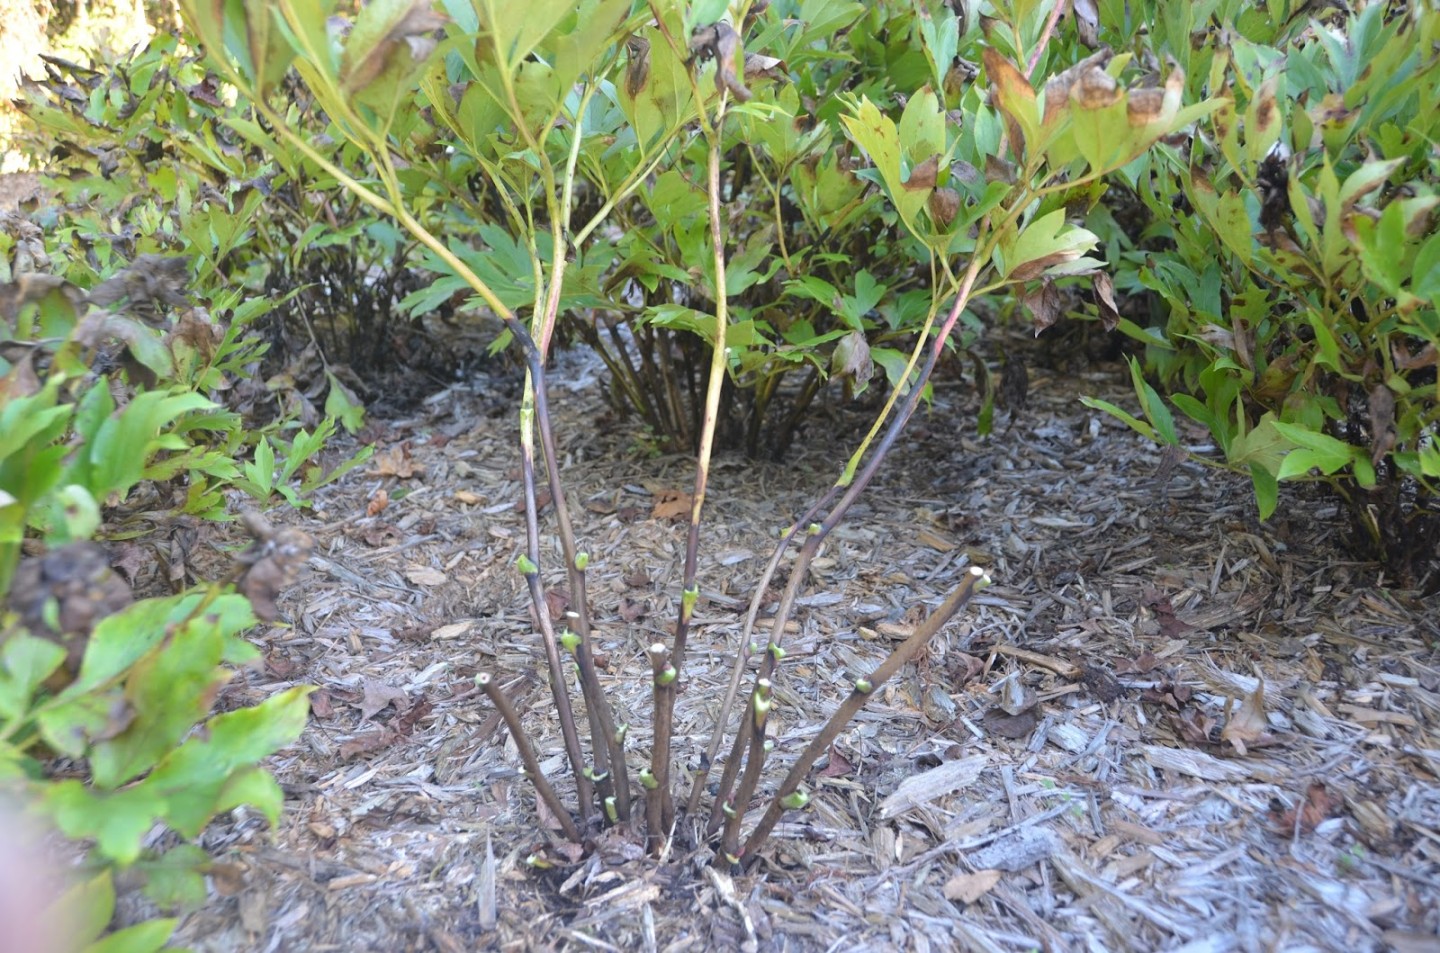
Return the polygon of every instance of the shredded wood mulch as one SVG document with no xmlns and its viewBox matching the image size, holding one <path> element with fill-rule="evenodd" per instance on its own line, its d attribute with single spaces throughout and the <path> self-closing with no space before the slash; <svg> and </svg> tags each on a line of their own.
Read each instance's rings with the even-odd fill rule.
<svg viewBox="0 0 1440 953">
<path fill-rule="evenodd" d="M 250 704 L 297 683 L 316 685 L 310 728 L 270 765 L 286 787 L 289 807 L 278 832 L 242 811 L 205 835 L 216 861 L 210 903 L 184 921 L 178 940 L 203 951 L 566 949 L 633 950 L 1436 950 L 1440 910 L 1440 617 L 1435 600 L 1388 588 L 1377 566 L 1344 560 L 1332 538 L 1342 521 L 1334 506 L 1284 495 L 1278 517 L 1260 525 L 1247 482 L 1193 463 L 1165 462 L 1155 447 L 1076 400 L 1082 392 L 1128 403 L 1118 372 L 1033 379 L 1028 408 L 984 440 L 972 436 L 976 399 L 968 384 L 942 382 L 874 486 L 815 563 L 777 681 L 771 787 L 844 696 L 976 564 L 995 580 L 904 675 L 885 686 L 810 778 L 811 806 L 785 815 L 754 874 L 717 873 L 687 820 L 660 864 L 641 857 L 638 837 L 606 832 L 583 855 L 563 848 L 520 771 L 517 751 L 472 676 L 492 671 L 527 719 L 547 774 L 574 803 L 537 633 L 515 560 L 525 544 L 513 416 L 501 382 L 481 377 L 433 396 L 418 416 L 376 424 L 370 469 L 323 493 L 311 514 L 273 514 L 316 537 L 310 575 L 280 601 L 291 623 L 260 634 L 266 665 L 237 678 L 223 701 Z M 594 370 L 568 357 L 556 376 L 557 429 L 589 570 L 600 661 L 636 769 L 648 751 L 649 643 L 667 638 L 677 610 L 685 524 L 670 515 L 694 477 L 689 459 L 648 456 L 632 425 L 610 419 Z M 706 510 L 699 608 L 675 724 L 676 752 L 693 769 L 708 740 L 753 587 L 783 526 L 829 485 L 868 418 L 844 411 L 816 419 L 783 464 L 717 459 Z M 552 613 L 569 603 L 552 538 L 546 540 Z"/>
</svg>

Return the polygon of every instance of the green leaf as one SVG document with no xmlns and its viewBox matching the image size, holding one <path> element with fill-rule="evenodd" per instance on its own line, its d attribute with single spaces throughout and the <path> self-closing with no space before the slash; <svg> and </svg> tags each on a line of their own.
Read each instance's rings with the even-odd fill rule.
<svg viewBox="0 0 1440 953">
<path fill-rule="evenodd" d="M 42 914 L 46 922 L 63 925 L 74 941 L 78 943 L 89 943 L 99 937 L 109 924 L 114 913 L 115 893 L 111 872 L 106 869 L 96 876 L 78 883 L 71 887 Z"/>
<path fill-rule="evenodd" d="M 1159 394 L 1144 380 L 1139 361 L 1132 357 L 1129 361 L 1132 382 L 1137 394 L 1141 399 L 1145 415 L 1152 425 L 1158 438 L 1167 445 L 1173 446 L 1178 445 L 1172 414 Z"/>
<path fill-rule="evenodd" d="M 101 788 L 114 788 L 148 770 L 210 711 L 216 692 L 230 677 L 220 666 L 225 635 L 216 618 L 207 614 L 186 623 L 166 642 L 162 642 L 134 664 L 126 680 L 126 695 L 135 716 L 122 733 L 96 744 L 90 760 L 94 784 Z"/>
<path fill-rule="evenodd" d="M 1155 432 L 1152 426 L 1120 408 L 1111 402 L 1099 398 L 1081 397 L 1081 403 L 1086 406 L 1103 411 L 1124 422 L 1137 432 L 1152 440 L 1156 437 Z"/>
<path fill-rule="evenodd" d="M 82 953 L 153 953 L 164 948 L 177 927 L 180 920 L 174 918 L 156 918 L 122 929 L 84 948 Z M 200 878 L 200 888 L 204 889 L 203 878 Z"/>
<path fill-rule="evenodd" d="M 1268 519 L 1274 512 L 1278 503 L 1278 484 L 1274 475 L 1262 465 L 1256 463 L 1249 466 L 1256 497 L 1259 516 L 1261 520 Z"/>
<path fill-rule="evenodd" d="M 60 665 L 66 657 L 66 650 L 54 642 L 32 636 L 24 632 L 18 632 L 9 636 L 0 647 L 0 722 L 17 720 L 28 710 L 35 691 Z"/>
<path fill-rule="evenodd" d="M 204 904 L 207 896 L 204 873 L 211 859 L 204 849 L 195 844 L 179 844 L 157 857 L 145 857 L 135 867 L 145 878 L 144 895 L 163 909 L 196 910 Z"/>
<path fill-rule="evenodd" d="M 167 820 L 181 835 L 194 838 L 225 801 L 223 795 L 233 773 L 248 768 L 298 738 L 309 714 L 308 694 L 314 689 L 303 685 L 283 692 L 256 706 L 222 714 L 207 721 L 205 734 L 193 736 L 171 753 L 139 787 L 163 793 L 168 800 Z M 240 782 L 245 793 L 257 790 L 252 781 Z M 273 808 L 273 800 L 261 808 Z"/>
<path fill-rule="evenodd" d="M 94 838 L 101 855 L 122 864 L 132 864 L 140 855 L 145 837 L 166 808 L 164 800 L 147 784 L 112 792 L 95 792 L 76 779 L 68 779 L 51 784 L 44 793 L 44 803 L 62 832 L 74 839 Z"/>
<path fill-rule="evenodd" d="M 863 97 L 852 114 L 841 117 L 848 134 L 870 157 L 890 199 L 908 230 L 916 236 L 920 236 L 918 215 L 928 202 L 928 190 L 905 189 L 905 174 L 902 170 L 902 151 L 900 137 L 895 123 L 886 117 L 867 97 Z"/>
<path fill-rule="evenodd" d="M 365 407 L 334 374 L 326 370 L 329 387 L 325 404 L 325 413 L 327 417 L 337 419 L 349 434 L 355 434 L 364 424 Z"/>
</svg>

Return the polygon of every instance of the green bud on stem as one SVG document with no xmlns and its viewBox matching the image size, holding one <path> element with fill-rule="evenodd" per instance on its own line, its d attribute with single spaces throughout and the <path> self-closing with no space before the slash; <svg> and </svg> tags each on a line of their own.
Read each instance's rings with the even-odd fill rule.
<svg viewBox="0 0 1440 953">
<path fill-rule="evenodd" d="M 802 789 L 797 790 L 783 797 L 780 802 L 783 807 L 790 810 L 797 810 L 805 807 L 810 799 L 808 793 Z"/>
</svg>

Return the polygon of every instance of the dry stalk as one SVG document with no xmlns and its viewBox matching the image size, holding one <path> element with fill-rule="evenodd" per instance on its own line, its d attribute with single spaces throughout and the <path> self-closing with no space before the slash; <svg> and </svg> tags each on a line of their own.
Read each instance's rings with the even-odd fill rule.
<svg viewBox="0 0 1440 953">
<path fill-rule="evenodd" d="M 746 721 L 749 726 L 750 751 L 735 796 L 731 802 L 723 804 L 723 812 L 726 818 L 721 851 L 715 856 L 716 864 L 723 860 L 732 864 L 739 862 L 739 838 L 744 816 L 758 784 L 768 748 L 765 732 L 770 711 L 773 706 L 772 685 L 769 679 L 760 678 L 751 697 L 750 716 Z"/>
<path fill-rule="evenodd" d="M 571 593 L 575 639 L 567 642 L 574 654 L 591 731 L 592 749 L 597 767 L 593 774 L 580 765 L 576 770 L 587 789 L 592 776 L 606 817 L 613 821 L 629 821 L 631 808 L 628 776 L 623 751 L 623 733 L 617 731 L 612 710 L 600 684 L 594 660 L 585 573 L 588 557 L 578 550 L 560 472 L 548 401 L 543 352 L 516 319 L 505 322 L 522 347 L 530 374 L 536 420 Z M 538 514 L 530 512 L 534 483 L 533 468 L 523 472 L 527 481 L 527 532 L 531 560 L 539 566 Z M 548 610 L 538 581 L 531 591 L 533 607 L 544 631 L 548 621 Z M 567 715 L 574 730 L 568 697 L 562 702 L 557 698 L 563 729 Z M 589 802 L 589 796 L 582 788 L 582 801 Z"/>
<path fill-rule="evenodd" d="M 505 722 L 519 752 L 527 774 L 536 789 L 538 796 L 557 819 L 565 835 L 578 844 L 581 840 L 581 835 L 569 813 L 542 772 L 537 757 L 517 713 L 509 699 L 487 671 L 475 675 L 475 684 L 484 691 Z"/>
<path fill-rule="evenodd" d="M 532 441 L 522 439 L 522 476 L 527 528 L 527 555 L 520 562 L 520 569 L 525 579 L 546 653 L 551 691 L 556 707 L 567 756 L 575 773 L 581 818 L 588 823 L 593 795 L 593 790 L 580 745 L 573 712 L 566 685 L 565 672 L 559 645 L 545 600 L 539 570 L 539 531 Z"/>
<path fill-rule="evenodd" d="M 806 538 L 793 564 L 772 624 L 768 649 L 762 661 L 757 679 L 771 679 L 781 655 L 780 644 L 801 586 L 807 577 L 809 566 L 824 540 L 842 520 L 873 478 L 918 405 L 926 383 L 933 372 L 947 340 L 970 297 L 984 261 L 982 256 L 975 256 L 969 263 L 950 313 L 930 344 L 926 359 L 904 400 L 889 423 L 875 448 L 842 496 L 820 523 L 808 523 Z M 731 798 L 731 786 L 740 768 L 737 762 L 750 745 L 750 720 L 742 718 L 707 824 L 707 834 L 713 834 L 721 824 L 722 808 Z M 757 583 L 757 592 L 767 587 L 771 578 L 768 574 Z M 723 709 L 717 722 L 722 730 L 729 712 Z M 839 487 L 838 483 L 826 496 L 827 501 Z M 794 535 L 779 544 L 782 551 Z M 770 567 L 778 567 L 778 559 L 772 559 Z"/>
<path fill-rule="evenodd" d="M 830 749 L 839 733 L 854 717 L 878 689 L 915 656 L 976 593 L 990 583 L 989 577 L 979 567 L 972 567 L 946 600 L 866 678 L 857 680 L 850 694 L 800 755 L 781 784 L 761 820 L 747 840 L 743 851 L 737 854 L 748 867 L 754 864 L 760 848 L 786 809 L 802 807 L 808 798 L 800 790 L 800 785 L 820 755 Z"/>
<path fill-rule="evenodd" d="M 726 341 L 728 314 L 725 238 L 720 197 L 721 141 L 720 130 L 729 95 L 722 92 L 714 126 L 707 121 L 702 122 L 709 141 L 707 168 L 707 194 L 714 273 L 716 327 L 702 419 L 683 570 L 681 605 L 675 630 L 671 663 L 678 675 L 683 669 L 690 625 L 699 592 L 697 580 L 701 517 L 707 489 L 710 463 L 727 367 Z M 674 686 L 669 691 L 657 694 L 654 718 L 657 728 L 654 747 L 655 775 L 668 779 L 671 755 L 669 725 L 673 723 Z M 673 795 L 668 784 L 664 784 L 664 803 L 667 809 L 666 830 L 674 824 Z M 668 726 L 663 739 L 657 727 L 663 723 Z"/>
</svg>

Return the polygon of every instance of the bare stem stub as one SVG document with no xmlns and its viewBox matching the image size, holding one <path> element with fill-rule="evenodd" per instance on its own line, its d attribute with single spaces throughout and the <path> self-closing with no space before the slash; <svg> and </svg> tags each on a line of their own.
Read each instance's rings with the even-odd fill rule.
<svg viewBox="0 0 1440 953">
<path fill-rule="evenodd" d="M 734 850 L 730 837 L 730 826 L 727 822 L 724 854 L 717 856 L 717 861 L 742 862 L 749 866 L 756 861 L 758 849 L 769 835 L 785 810 L 801 808 L 808 802 L 808 795 L 799 787 L 816 760 L 830 748 L 839 734 L 881 686 L 914 657 L 979 590 L 990 584 L 989 576 L 979 567 L 971 567 L 947 599 L 867 677 L 857 679 L 850 693 L 819 733 L 802 752 L 778 789 L 764 815 L 747 840 L 743 851 Z M 757 711 L 755 719 L 760 729 L 755 735 L 763 734 L 763 720 Z M 737 795 L 750 795 L 743 785 Z"/>
<path fill-rule="evenodd" d="M 502 717 L 519 752 L 526 771 L 540 798 L 559 823 L 566 836 L 577 843 L 581 840 L 580 832 L 555 791 L 542 772 L 532 744 L 510 699 L 496 683 L 490 673 L 484 672 L 475 675 L 475 683 L 486 695 Z"/>
</svg>

